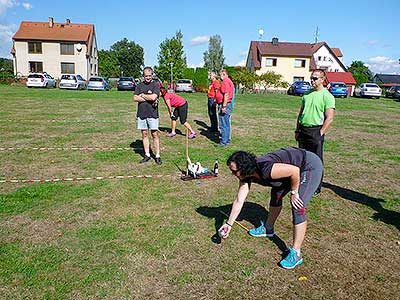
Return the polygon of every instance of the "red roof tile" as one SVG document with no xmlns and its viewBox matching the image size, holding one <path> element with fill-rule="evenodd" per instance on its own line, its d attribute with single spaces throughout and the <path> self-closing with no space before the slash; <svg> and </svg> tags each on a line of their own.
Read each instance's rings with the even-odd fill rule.
<svg viewBox="0 0 400 300">
<path fill-rule="evenodd" d="M 340 49 L 341 48 L 331 48 L 332 52 L 338 57 L 343 57 L 343 55 Z"/>
<path fill-rule="evenodd" d="M 355 85 L 356 83 L 356 82 L 351 72 L 326 72 L 328 84 L 330 82 L 343 82 L 347 84 Z"/>
<path fill-rule="evenodd" d="M 310 64 L 310 70 L 316 69 L 316 64 L 313 58 L 313 54 L 320 48 L 325 45 L 334 55 L 339 54 L 342 56 L 342 54 L 339 48 L 335 48 L 335 53 L 325 42 L 313 43 L 306 43 L 284 42 L 278 41 L 275 45 L 273 42 L 257 41 L 251 41 L 250 46 L 250 52 L 252 56 L 255 69 L 261 69 L 261 57 L 269 55 L 274 56 L 284 56 L 303 57 L 307 57 L 311 59 Z M 342 66 L 344 69 L 345 67 L 343 64 Z M 338 62 L 342 64 L 339 60 Z"/>
<path fill-rule="evenodd" d="M 54 23 L 52 28 L 50 27 L 48 22 L 38 22 L 22 21 L 20 26 L 18 30 L 13 37 L 13 40 L 30 40 L 53 41 L 61 41 L 82 42 L 88 45 L 87 49 L 88 53 L 91 47 L 92 38 L 94 31 L 94 24 L 76 24 Z"/>
</svg>

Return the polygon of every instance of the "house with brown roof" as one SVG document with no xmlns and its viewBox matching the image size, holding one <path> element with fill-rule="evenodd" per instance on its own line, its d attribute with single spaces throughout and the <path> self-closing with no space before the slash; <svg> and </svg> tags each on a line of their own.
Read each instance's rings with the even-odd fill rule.
<svg viewBox="0 0 400 300">
<path fill-rule="evenodd" d="M 68 18 L 65 23 L 55 23 L 51 16 L 47 22 L 38 22 L 22 21 L 18 30 L 13 37 L 13 45 L 11 52 L 13 56 L 14 66 L 14 72 L 16 76 L 26 76 L 30 73 L 37 72 L 47 72 L 56 78 L 60 78 L 62 74 L 79 74 L 87 79 L 98 74 L 98 52 L 94 24 L 72 24 Z"/>
<path fill-rule="evenodd" d="M 322 69 L 328 72 L 346 72 L 347 70 L 342 61 L 343 55 L 339 48 L 330 48 L 326 42 L 311 43 L 280 42 L 278 38 L 273 38 L 271 42 L 261 41 L 251 41 L 247 57 L 246 68 L 250 71 L 254 71 L 258 76 L 269 71 L 282 75 L 284 80 L 290 83 L 295 81 L 304 80 L 308 81 L 313 70 L 318 69 Z"/>
</svg>

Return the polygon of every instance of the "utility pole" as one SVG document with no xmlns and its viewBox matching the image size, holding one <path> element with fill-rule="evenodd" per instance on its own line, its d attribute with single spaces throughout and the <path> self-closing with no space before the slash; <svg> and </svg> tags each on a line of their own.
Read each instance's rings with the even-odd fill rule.
<svg viewBox="0 0 400 300">
<path fill-rule="evenodd" d="M 173 62 L 170 62 L 170 73 L 171 71 L 170 77 L 171 75 L 170 82 L 170 89 L 173 90 L 174 90 L 173 85 Z"/>
<path fill-rule="evenodd" d="M 315 43 L 318 43 L 319 35 L 319 28 L 317 25 L 315 33 Z"/>
</svg>

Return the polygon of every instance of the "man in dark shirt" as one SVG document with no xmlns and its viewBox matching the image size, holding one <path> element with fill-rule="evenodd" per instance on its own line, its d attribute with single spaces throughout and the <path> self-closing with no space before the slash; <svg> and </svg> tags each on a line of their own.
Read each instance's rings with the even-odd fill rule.
<svg viewBox="0 0 400 300">
<path fill-rule="evenodd" d="M 134 96 L 133 98 L 135 102 L 138 102 L 137 117 L 138 129 L 141 130 L 144 150 L 144 156 L 140 163 L 144 163 L 150 161 L 150 144 L 148 136 L 149 130 L 150 130 L 153 140 L 155 152 L 155 162 L 159 165 L 163 164 L 160 157 L 160 145 L 158 132 L 159 122 L 158 103 L 158 99 L 160 92 L 160 86 L 158 81 L 153 80 L 153 71 L 151 67 L 145 67 L 143 71 L 144 81 L 139 83 L 136 87 Z"/>
<path fill-rule="evenodd" d="M 223 238 L 227 238 L 232 226 L 239 214 L 242 208 L 250 189 L 251 183 L 256 183 L 264 186 L 268 186 L 272 187 L 270 204 L 268 218 L 264 226 L 263 222 L 260 227 L 250 230 L 250 234 L 254 236 L 267 236 L 272 238 L 274 235 L 274 224 L 280 213 L 282 208 L 283 197 L 290 192 L 294 230 L 293 231 L 293 246 L 289 248 L 289 252 L 285 258 L 280 261 L 280 265 L 286 269 L 291 269 L 303 262 L 303 260 L 300 249 L 304 239 L 307 225 L 306 214 L 306 207 L 311 198 L 319 185 L 323 170 L 322 162 L 316 154 L 299 148 L 286 148 L 265 155 L 258 158 L 253 154 L 243 151 L 239 151 L 234 153 L 228 158 L 227 163 L 231 171 L 239 180 L 239 189 L 229 217 L 226 223 L 221 226 L 219 233 Z"/>
</svg>

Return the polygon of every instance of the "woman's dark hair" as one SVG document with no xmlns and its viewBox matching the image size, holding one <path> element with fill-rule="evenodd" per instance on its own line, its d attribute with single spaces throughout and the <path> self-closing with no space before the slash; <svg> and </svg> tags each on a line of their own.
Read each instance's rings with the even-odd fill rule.
<svg viewBox="0 0 400 300">
<path fill-rule="evenodd" d="M 167 91 L 164 87 L 160 87 L 160 91 L 162 96 L 164 97 L 167 92 Z"/>
<path fill-rule="evenodd" d="M 241 175 L 246 176 L 244 177 L 249 176 L 255 172 L 257 168 L 256 157 L 254 154 L 248 152 L 242 151 L 239 151 L 235 152 L 229 157 L 227 161 L 227 165 L 229 166 L 231 162 L 232 162 L 236 163 L 237 169 L 241 171 Z"/>
</svg>

